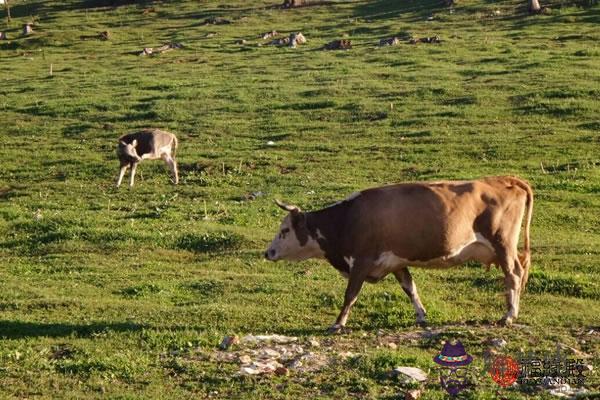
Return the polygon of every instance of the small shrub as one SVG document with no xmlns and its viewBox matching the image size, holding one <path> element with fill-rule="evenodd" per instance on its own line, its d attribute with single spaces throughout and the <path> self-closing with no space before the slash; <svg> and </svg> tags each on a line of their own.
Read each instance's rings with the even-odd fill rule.
<svg viewBox="0 0 600 400">
<path fill-rule="evenodd" d="M 368 376 L 375 379 L 384 379 L 388 377 L 390 373 L 395 367 L 403 365 L 415 365 L 417 360 L 416 357 L 408 356 L 402 356 L 399 352 L 388 351 L 379 351 L 373 354 L 367 355 L 353 359 L 349 361 L 353 368 L 358 369 Z"/>
<path fill-rule="evenodd" d="M 152 284 L 144 284 L 125 288 L 119 291 L 122 296 L 130 298 L 137 298 L 146 296 L 152 294 L 160 293 L 162 290 L 158 285 Z"/>
<path fill-rule="evenodd" d="M 176 248 L 196 252 L 214 252 L 238 248 L 242 242 L 242 237 L 233 233 L 225 231 L 219 232 L 211 232 L 199 234 L 188 233 L 181 236 L 176 242 Z"/>
</svg>

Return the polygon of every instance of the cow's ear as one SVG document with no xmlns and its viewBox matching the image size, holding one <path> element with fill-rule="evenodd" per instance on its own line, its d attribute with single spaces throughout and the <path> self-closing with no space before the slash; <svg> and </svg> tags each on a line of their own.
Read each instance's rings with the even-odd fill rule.
<svg viewBox="0 0 600 400">
<path fill-rule="evenodd" d="M 136 147 L 138 143 L 137 140 L 138 139 L 134 139 L 131 144 L 133 147 Z"/>
<path fill-rule="evenodd" d="M 280 208 L 293 214 L 300 213 L 301 210 L 297 206 L 293 205 L 288 205 L 284 203 L 277 199 L 275 199 L 275 202 Z"/>
</svg>

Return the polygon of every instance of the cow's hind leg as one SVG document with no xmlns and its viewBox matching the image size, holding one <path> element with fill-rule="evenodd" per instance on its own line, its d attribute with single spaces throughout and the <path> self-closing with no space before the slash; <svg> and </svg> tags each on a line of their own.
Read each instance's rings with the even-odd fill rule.
<svg viewBox="0 0 600 400">
<path fill-rule="evenodd" d="M 401 270 L 394 272 L 394 274 L 401 285 L 403 289 L 410 299 L 412 303 L 415 310 L 416 316 L 416 323 L 423 326 L 426 322 L 425 315 L 426 317 L 426 311 L 421 302 L 418 294 L 416 286 L 408 269 L 403 267 Z"/>
<path fill-rule="evenodd" d="M 522 279 L 524 275 L 524 271 L 518 258 L 515 252 L 508 252 L 504 257 L 500 258 L 499 263 L 505 275 L 504 281 L 505 285 L 505 291 L 507 308 L 507 312 L 499 322 L 502 325 L 510 326 L 514 320 L 518 317 L 521 287 Z"/>
<path fill-rule="evenodd" d="M 347 287 L 345 292 L 344 303 L 340 313 L 335 323 L 328 329 L 328 333 L 338 333 L 344 329 L 351 308 L 355 302 L 366 278 L 369 265 L 359 260 L 356 260 L 350 270 Z"/>
</svg>

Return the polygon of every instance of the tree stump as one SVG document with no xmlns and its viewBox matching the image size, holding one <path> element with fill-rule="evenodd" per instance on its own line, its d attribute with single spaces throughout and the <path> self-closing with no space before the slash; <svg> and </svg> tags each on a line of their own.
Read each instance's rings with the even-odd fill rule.
<svg viewBox="0 0 600 400">
<path fill-rule="evenodd" d="M 346 39 L 343 39 L 339 40 L 335 40 L 325 45 L 324 49 L 327 50 L 347 50 L 352 48 L 352 44 L 350 40 Z"/>
<path fill-rule="evenodd" d="M 379 45 L 380 46 L 394 46 L 400 44 L 400 42 L 401 42 L 399 38 L 394 36 L 395 37 L 381 39 Z"/>
<path fill-rule="evenodd" d="M 300 7 L 308 5 L 309 2 L 306 0 L 284 0 L 284 2 L 282 6 L 284 8 L 291 8 Z"/>
<path fill-rule="evenodd" d="M 205 19 L 204 24 L 205 25 L 220 25 L 231 24 L 231 21 L 227 19 L 220 17 L 213 17 L 215 16 L 208 18 Z"/>
<path fill-rule="evenodd" d="M 7 16 L 7 20 L 10 24 L 11 20 L 11 11 L 10 7 L 9 0 L 4 0 L 5 7 L 6 9 Z"/>
<path fill-rule="evenodd" d="M 22 34 L 25 35 L 29 35 L 33 33 L 33 31 L 32 24 L 28 24 L 30 23 L 23 25 L 23 29 Z"/>
<path fill-rule="evenodd" d="M 276 36 L 279 34 L 276 30 L 272 30 L 272 31 L 264 33 L 261 35 L 260 36 L 263 40 L 267 40 Z"/>
<path fill-rule="evenodd" d="M 306 39 L 302 33 L 298 32 L 299 33 L 294 33 L 290 34 L 289 39 L 289 47 L 296 48 L 297 45 L 305 44 L 306 43 Z"/>
</svg>

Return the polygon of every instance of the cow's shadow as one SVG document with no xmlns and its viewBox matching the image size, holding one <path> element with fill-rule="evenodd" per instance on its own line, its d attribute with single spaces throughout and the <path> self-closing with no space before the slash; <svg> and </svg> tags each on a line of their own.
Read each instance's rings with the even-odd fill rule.
<svg viewBox="0 0 600 400">
<path fill-rule="evenodd" d="M 86 324 L 56 323 L 46 323 L 17 321 L 0 320 L 0 339 L 20 339 L 34 337 L 65 337 L 73 335 L 79 337 L 90 337 L 97 334 L 110 331 L 123 332 L 132 332 L 139 331 L 148 327 L 144 325 L 127 322 L 117 322 L 113 323 L 97 322 Z"/>
</svg>

